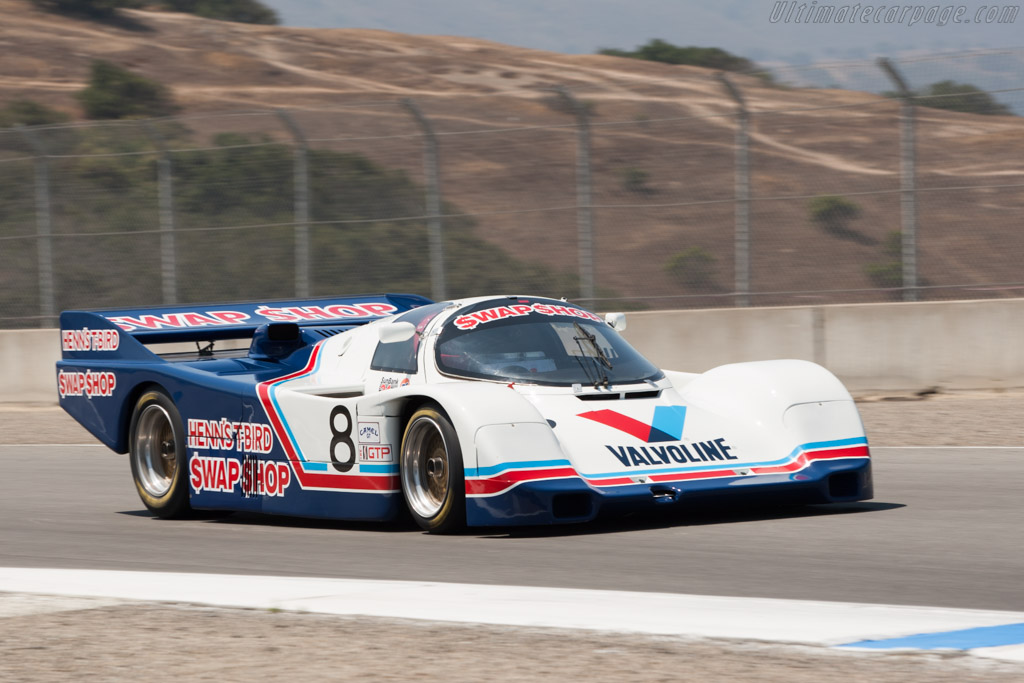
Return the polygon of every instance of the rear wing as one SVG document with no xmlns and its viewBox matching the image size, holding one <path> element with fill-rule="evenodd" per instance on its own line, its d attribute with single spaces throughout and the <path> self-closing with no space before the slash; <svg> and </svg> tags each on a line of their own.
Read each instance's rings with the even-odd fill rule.
<svg viewBox="0 0 1024 683">
<path fill-rule="evenodd" d="M 107 357 L 126 359 L 151 359 L 153 355 L 141 345 L 180 342 L 202 342 L 229 339 L 251 338 L 256 330 L 264 324 L 279 322 L 295 323 L 301 326 L 361 325 L 383 317 L 403 312 L 434 302 L 421 296 L 408 294 L 381 294 L 360 296 L 262 302 L 165 306 L 152 308 L 85 311 L 66 311 L 61 314 L 61 345 L 64 359 Z M 121 343 L 125 336 L 132 338 L 133 343 Z"/>
</svg>

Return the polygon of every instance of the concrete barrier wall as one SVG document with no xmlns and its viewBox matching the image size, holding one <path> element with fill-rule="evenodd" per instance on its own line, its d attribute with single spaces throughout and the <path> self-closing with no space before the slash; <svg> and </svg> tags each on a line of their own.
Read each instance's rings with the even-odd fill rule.
<svg viewBox="0 0 1024 683">
<path fill-rule="evenodd" d="M 55 363 L 61 356 L 58 330 L 45 330 L 16 330 L 0 331 L 0 376 L 4 377 L 0 385 L 0 402 L 57 403 Z"/>
<path fill-rule="evenodd" d="M 812 307 L 641 312 L 628 314 L 627 339 L 659 366 L 679 370 L 700 372 L 725 363 L 760 359 L 795 358 L 814 361 L 831 369 L 854 393 L 918 391 L 934 387 L 953 390 L 994 390 L 1024 388 L 1024 299 L 848 305 Z"/>
<path fill-rule="evenodd" d="M 814 361 L 831 369 L 855 393 L 919 391 L 935 387 L 950 390 L 991 390 L 1024 388 L 1024 299 L 1004 300 L 844 305 L 837 306 L 634 312 L 627 314 L 626 338 L 661 368 L 698 372 L 726 363 L 763 359 L 794 358 Z M 0 331 L 0 363 L 5 381 L 0 384 L 0 402 L 56 402 L 54 365 L 60 354 L 57 330 Z"/>
</svg>

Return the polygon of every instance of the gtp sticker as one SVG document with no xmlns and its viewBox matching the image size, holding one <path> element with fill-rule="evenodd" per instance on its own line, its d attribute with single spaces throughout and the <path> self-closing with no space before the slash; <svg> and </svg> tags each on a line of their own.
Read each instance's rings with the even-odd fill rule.
<svg viewBox="0 0 1024 683">
<path fill-rule="evenodd" d="M 383 444 L 379 445 L 360 445 L 359 462 L 373 463 L 380 462 L 393 462 L 393 451 L 390 445 Z"/>
</svg>

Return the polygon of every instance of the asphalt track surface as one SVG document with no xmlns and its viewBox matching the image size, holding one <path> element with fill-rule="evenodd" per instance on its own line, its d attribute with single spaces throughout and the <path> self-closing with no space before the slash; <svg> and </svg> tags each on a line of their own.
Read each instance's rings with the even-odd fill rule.
<svg viewBox="0 0 1024 683">
<path fill-rule="evenodd" d="M 1010 610 L 1023 610 L 1024 524 L 1024 448 L 873 448 L 876 499 L 857 504 L 763 509 L 684 509 L 668 515 L 616 518 L 586 525 L 524 530 L 486 529 L 448 537 L 430 536 L 409 525 L 326 522 L 240 514 L 180 521 L 158 520 L 145 511 L 132 485 L 127 458 L 98 445 L 0 447 L 0 566 L 106 569 L 385 579 L 582 588 Z"/>
</svg>

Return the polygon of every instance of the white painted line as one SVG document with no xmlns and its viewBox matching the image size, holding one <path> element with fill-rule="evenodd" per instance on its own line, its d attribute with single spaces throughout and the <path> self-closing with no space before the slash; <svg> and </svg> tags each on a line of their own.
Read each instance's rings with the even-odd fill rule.
<svg viewBox="0 0 1024 683">
<path fill-rule="evenodd" d="M 0 591 L 200 604 L 228 607 L 293 610 L 328 614 L 535 627 L 549 627 L 690 637 L 735 639 L 833 646 L 857 642 L 982 627 L 1024 623 L 1024 613 L 941 608 L 593 590 L 397 581 L 83 570 L 0 568 Z"/>
<path fill-rule="evenodd" d="M 1024 645 L 1009 646 L 990 648 L 978 648 L 971 651 L 974 655 L 1004 660 L 1024 662 Z"/>
</svg>

